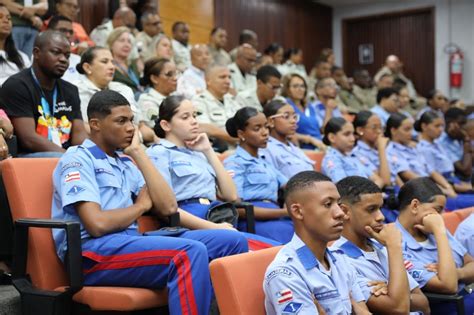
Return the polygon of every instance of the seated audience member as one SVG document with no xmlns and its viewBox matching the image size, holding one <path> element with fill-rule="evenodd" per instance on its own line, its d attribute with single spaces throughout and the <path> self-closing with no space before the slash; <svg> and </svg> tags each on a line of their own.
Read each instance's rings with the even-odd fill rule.
<svg viewBox="0 0 474 315">
<path fill-rule="evenodd" d="M 398 94 L 399 104 L 398 103 L 399 107 L 398 113 L 399 112 L 409 117 L 414 117 L 416 112 L 417 112 L 411 105 L 412 103 L 409 96 L 408 89 L 405 85 L 401 85 L 401 86 L 395 88 Z"/>
<path fill-rule="evenodd" d="M 72 22 L 69 18 L 62 16 L 57 15 L 52 17 L 49 21 L 48 25 L 48 29 L 60 32 L 64 34 L 70 43 L 72 43 L 73 29 Z M 62 79 L 71 83 L 83 79 L 83 76 L 77 71 L 76 67 L 80 62 L 81 58 L 78 54 L 71 53 L 69 57 L 69 66 Z"/>
<path fill-rule="evenodd" d="M 31 63 L 27 55 L 21 51 L 17 50 L 12 35 L 12 23 L 10 14 L 7 8 L 2 4 L 0 4 L 0 22 L 3 26 L 0 30 L 0 86 L 11 76 L 17 73 L 23 69 L 29 67 Z"/>
<path fill-rule="evenodd" d="M 70 52 L 70 45 L 66 37 L 61 33 L 53 31 L 47 31 L 40 34 L 36 39 L 33 52 L 33 64 L 31 68 L 25 69 L 9 78 L 0 89 L 0 107 L 5 110 L 12 122 L 18 142 L 18 152 L 26 157 L 39 157 L 60 156 L 70 146 L 82 143 L 86 136 L 80 108 L 80 101 L 77 88 L 73 85 L 61 79 L 68 66 L 68 59 Z"/>
<path fill-rule="evenodd" d="M 43 24 L 41 17 L 42 16 L 47 13 L 48 7 L 48 0 L 22 1 L 19 0 L 15 1 L 7 0 L 1 2 L 10 11 L 13 28 L 12 33 L 13 39 L 18 50 L 20 50 L 28 56 L 32 56 L 33 49 L 36 37 Z"/>
<path fill-rule="evenodd" d="M 362 163 L 359 160 L 352 151 L 353 151 L 355 143 L 354 128 L 353 124 L 340 117 L 334 117 L 329 120 L 324 130 L 324 136 L 323 141 L 326 145 L 330 146 L 325 155 L 322 162 L 322 173 L 328 175 L 335 183 L 348 176 L 361 176 L 370 179 L 376 183 L 378 187 L 383 187 L 388 184 L 378 173 L 378 170 L 367 167 Z"/>
<path fill-rule="evenodd" d="M 163 58 L 171 60 L 175 60 L 173 58 L 173 51 L 171 41 L 167 36 L 162 33 L 161 32 L 154 40 L 152 44 L 152 47 L 154 47 L 154 53 L 153 57 L 159 58 Z"/>
<path fill-rule="evenodd" d="M 474 224 L 474 213 L 470 213 L 472 214 L 466 218 L 461 222 L 457 228 L 454 236 L 467 250 L 469 255 L 473 256 L 474 258 L 474 232 L 473 228 Z"/>
<path fill-rule="evenodd" d="M 295 111 L 292 106 L 280 100 L 273 100 L 264 107 L 264 113 L 267 119 L 270 131 L 270 136 L 268 140 L 267 148 L 260 150 L 266 160 L 272 164 L 274 168 L 280 171 L 288 178 L 302 171 L 309 170 L 313 170 L 315 162 L 308 158 L 302 150 L 291 142 L 290 138 L 294 136 L 296 132 L 299 116 Z"/>
<path fill-rule="evenodd" d="M 288 75 L 283 78 L 282 90 L 281 95 L 286 98 L 287 103 L 291 105 L 300 118 L 297 127 L 298 136 L 297 137 L 301 145 L 303 149 L 325 148 L 321 141 L 322 138 L 320 128 L 316 117 L 317 115 L 315 108 L 308 105 L 306 100 L 307 86 L 306 82 L 303 77 L 298 74 L 294 73 Z"/>
<path fill-rule="evenodd" d="M 329 77 L 329 78 L 320 79 L 316 85 L 315 90 L 317 98 L 316 102 L 311 104 L 310 106 L 315 108 L 316 112 L 316 116 L 317 122 L 319 127 L 323 130 L 329 120 L 334 117 L 342 117 L 341 111 L 336 100 L 337 96 L 338 96 L 337 85 L 333 78 Z"/>
<path fill-rule="evenodd" d="M 398 195 L 400 214 L 396 224 L 397 228 L 402 232 L 402 246 L 404 253 L 405 265 L 409 273 L 419 284 L 423 291 L 446 294 L 453 294 L 457 293 L 464 296 L 465 313 L 470 314 L 474 312 L 474 294 L 464 290 L 465 285 L 472 283 L 474 279 L 474 258 L 466 253 L 466 249 L 448 232 L 441 214 L 446 204 L 446 198 L 443 193 L 431 179 L 423 177 L 410 180 L 402 187 Z M 457 314 L 454 303 L 438 304 L 431 310 L 431 314 Z"/>
<path fill-rule="evenodd" d="M 343 69 L 337 66 L 333 66 L 331 70 L 332 76 L 339 88 L 337 94 L 336 101 L 338 101 L 338 106 L 348 112 L 352 113 L 356 113 L 364 108 L 363 104 L 358 99 L 353 92 L 353 85 L 351 81 L 347 77 Z"/>
<path fill-rule="evenodd" d="M 159 117 L 155 126 L 155 132 L 161 138 L 160 143 L 147 149 L 147 153 L 154 165 L 160 172 L 175 193 L 179 208 L 181 225 L 191 229 L 219 229 L 236 230 L 229 222 L 217 223 L 206 221 L 209 210 L 225 202 L 234 202 L 237 198 L 237 191 L 231 177 L 227 172 L 213 149 L 205 133 L 199 133 L 199 125 L 196 119 L 197 113 L 193 104 L 182 95 L 168 96 L 160 107 Z M 249 239 L 249 245 L 253 245 L 252 240 L 256 240 L 265 243 L 267 248 L 273 245 L 280 245 L 280 243 L 251 234 L 245 233 L 244 236 Z"/>
<path fill-rule="evenodd" d="M 303 51 L 299 48 L 290 48 L 285 52 L 284 59 L 286 60 L 283 64 L 278 67 L 278 70 L 284 75 L 291 74 L 295 73 L 301 76 L 306 80 L 308 76 L 305 67 L 303 63 Z"/>
<path fill-rule="evenodd" d="M 70 148 L 60 160 L 53 174 L 53 185 L 54 195 L 52 207 L 52 218 L 80 222 L 85 285 L 122 286 L 156 288 L 168 288 L 170 314 L 182 314 L 185 310 L 199 314 L 208 314 L 212 292 L 208 268 L 208 260 L 247 251 L 247 243 L 227 236 L 233 231 L 185 231 L 178 237 L 144 236 L 138 233 L 136 220 L 146 212 L 150 211 L 154 214 L 164 216 L 175 213 L 177 208 L 176 201 L 172 190 L 150 161 L 140 143 L 137 131 L 133 123 L 133 114 L 126 99 L 117 92 L 106 90 L 99 92 L 92 97 L 88 109 L 89 124 L 91 128 L 91 137 L 81 145 Z M 54 230 L 53 235 L 58 256 L 64 261 L 66 248 L 66 238 L 63 230 Z M 130 259 L 122 262 L 121 269 L 113 268 L 108 261 L 103 260 L 104 255 L 108 257 L 128 255 Z M 190 263 L 187 267 L 178 262 L 180 255 Z M 187 290 L 182 290 L 184 278 L 188 278 Z M 223 247 L 221 242 L 225 237 L 228 243 Z M 131 157 L 119 155 L 118 149 Z M 149 263 L 162 259 L 161 263 Z"/>
<path fill-rule="evenodd" d="M 379 117 L 371 111 L 360 111 L 355 117 L 353 124 L 357 141 L 356 145 L 352 151 L 352 152 L 359 160 L 366 167 L 373 172 L 377 172 L 386 185 L 396 185 L 396 178 L 391 178 L 390 166 L 386 154 L 386 149 L 389 139 L 385 137 L 384 138 L 382 125 Z"/>
<path fill-rule="evenodd" d="M 417 114 L 417 119 L 418 119 L 427 111 L 433 111 L 437 112 L 440 116 L 440 117 L 444 117 L 444 112 L 446 112 L 447 111 L 449 107 L 449 103 L 447 98 L 441 91 L 437 90 L 432 90 L 428 93 L 427 98 L 427 105 L 420 110 Z"/>
<path fill-rule="evenodd" d="M 238 50 L 241 45 L 247 44 L 251 46 L 256 50 L 258 49 L 258 44 L 259 46 L 258 40 L 258 36 L 254 31 L 247 29 L 243 29 L 239 35 L 239 42 L 238 46 L 233 49 L 229 52 L 232 62 L 235 62 L 237 55 Z"/>
<path fill-rule="evenodd" d="M 196 95 L 201 93 L 205 91 L 206 89 L 205 71 L 208 67 L 210 63 L 210 57 L 207 45 L 198 44 L 191 47 L 191 66 L 186 69 L 183 74 L 178 80 L 177 90 L 179 94 L 183 94 L 190 99 Z"/>
<path fill-rule="evenodd" d="M 155 47 L 152 45 L 155 43 L 155 39 L 163 32 L 161 20 L 158 14 L 154 11 L 145 11 L 140 18 L 143 30 L 136 35 L 136 43 L 138 47 L 139 53 L 142 59 L 145 63 L 150 58 L 155 56 Z"/>
<path fill-rule="evenodd" d="M 329 63 L 331 67 L 332 67 L 336 66 L 335 61 L 335 57 L 334 52 L 332 48 L 323 48 L 320 53 L 319 58 L 321 60 L 323 60 Z"/>
<path fill-rule="evenodd" d="M 231 58 L 229 54 L 225 49 L 227 43 L 228 37 L 227 32 L 224 28 L 220 27 L 214 27 L 211 31 L 210 36 L 210 40 L 208 46 L 209 51 L 211 58 L 211 64 L 224 65 L 228 65 L 232 63 Z"/>
<path fill-rule="evenodd" d="M 145 62 L 144 76 L 141 80 L 142 85 L 148 87 L 146 91 L 140 95 L 138 102 L 138 106 L 147 125 L 153 128 L 155 124 L 155 121 L 158 117 L 159 108 L 164 99 L 176 91 L 178 73 L 175 64 L 168 59 L 161 59 L 154 57 Z"/>
<path fill-rule="evenodd" d="M 463 179 L 468 180 L 472 177 L 472 168 L 473 164 L 472 155 L 474 148 L 468 134 L 464 128 L 466 127 L 466 112 L 458 108 L 451 108 L 444 114 L 445 125 L 445 129 L 438 141 L 445 150 L 447 156 L 454 165 L 456 174 Z"/>
<path fill-rule="evenodd" d="M 266 47 L 264 51 L 264 55 L 270 56 L 272 61 L 271 64 L 272 65 L 277 68 L 277 71 L 282 65 L 282 64 L 284 56 L 284 49 L 282 45 L 278 43 L 275 42 Z"/>
<path fill-rule="evenodd" d="M 257 55 L 257 51 L 253 47 L 248 44 L 244 44 L 238 48 L 235 62 L 228 66 L 231 76 L 231 87 L 238 93 L 247 90 L 256 90 L 256 77 L 252 72 L 256 62 Z"/>
<path fill-rule="evenodd" d="M 182 21 L 178 21 L 173 24 L 172 29 L 172 46 L 174 55 L 174 59 L 176 63 L 177 68 L 181 71 L 185 70 L 191 66 L 190 48 L 188 45 L 190 31 L 188 25 Z"/>
<path fill-rule="evenodd" d="M 379 90 L 387 88 L 393 88 L 394 86 L 394 79 L 392 75 L 388 74 L 383 74 L 377 82 L 376 80 L 376 84 L 377 90 Z"/>
<path fill-rule="evenodd" d="M 373 112 L 379 117 L 382 123 L 382 127 L 385 128 L 387 121 L 391 115 L 399 112 L 399 105 L 398 94 L 396 90 L 392 88 L 384 88 L 379 90 L 377 93 L 377 104 L 370 110 Z"/>
<path fill-rule="evenodd" d="M 373 85 L 373 81 L 368 71 L 364 69 L 358 69 L 354 71 L 353 76 L 354 83 L 353 86 L 353 92 L 356 97 L 362 104 L 364 110 L 369 110 L 376 105 L 377 88 Z"/>
<path fill-rule="evenodd" d="M 308 96 L 308 100 L 313 101 L 315 101 L 317 98 L 314 92 L 315 90 L 316 85 L 318 81 L 322 79 L 331 77 L 331 67 L 330 63 L 324 60 L 320 60 L 318 59 L 315 63 L 315 64 L 311 71 L 307 80 L 308 80 L 308 91 L 310 91 Z"/>
<path fill-rule="evenodd" d="M 132 35 L 127 27 L 118 27 L 111 32 L 107 40 L 107 45 L 111 51 L 114 59 L 113 63 L 116 69 L 113 80 L 124 84 L 131 88 L 135 95 L 135 99 L 143 91 L 139 81 L 140 76 L 140 72 L 138 68 L 137 59 L 129 62 L 129 58 L 132 48 Z"/>
<path fill-rule="evenodd" d="M 285 196 L 285 202 L 287 210 L 295 228 L 295 232 L 290 242 L 281 249 L 267 269 L 265 275 L 263 285 L 265 296 L 265 307 L 267 315 L 286 314 L 369 314 L 362 291 L 359 285 L 363 280 L 340 251 L 332 251 L 327 248 L 329 242 L 336 240 L 341 236 L 345 214 L 338 204 L 340 197 L 336 187 L 327 176 L 313 171 L 304 171 L 291 178 L 287 186 Z"/>
<path fill-rule="evenodd" d="M 196 107 L 198 112 L 198 120 L 201 130 L 207 134 L 212 139 L 214 147 L 219 151 L 225 151 L 228 145 L 232 145 L 236 143 L 237 139 L 233 138 L 226 132 L 225 127 L 227 119 L 231 118 L 241 106 L 229 92 L 230 88 L 230 71 L 226 66 L 214 65 L 207 69 L 206 74 L 206 81 L 207 89 L 202 93 L 195 96 L 192 100 Z"/>
<path fill-rule="evenodd" d="M 435 169 L 434 165 L 430 165 L 422 154 L 420 154 L 416 148 L 411 146 L 411 137 L 413 126 L 413 122 L 407 117 L 398 113 L 390 116 L 386 128 L 385 135 L 391 139 L 386 151 L 390 164 L 395 166 L 391 168 L 392 178 L 397 175 L 405 182 L 416 177 L 429 177 L 439 185 L 443 192 L 449 197 L 448 201 L 447 208 L 451 210 L 472 206 L 465 198 L 456 198 L 457 194 L 451 184 L 446 180 L 444 176 Z"/>
<path fill-rule="evenodd" d="M 284 243 L 289 242 L 293 233 L 293 226 L 286 211 L 278 206 L 278 190 L 286 184 L 287 178 L 262 157 L 258 149 L 266 147 L 269 135 L 266 118 L 264 114 L 251 107 L 244 107 L 236 112 L 235 116 L 229 119 L 226 124 L 226 128 L 229 135 L 239 139 L 240 143 L 235 152 L 224 161 L 224 166 L 231 175 L 236 186 L 238 196 L 241 201 L 250 202 L 254 205 L 255 215 L 256 234 Z M 246 222 L 239 222 L 239 230 L 246 230 Z"/>
<path fill-rule="evenodd" d="M 449 158 L 443 145 L 436 141 L 442 135 L 444 128 L 444 124 L 443 119 L 439 116 L 437 112 L 427 110 L 415 124 L 415 130 L 420 133 L 419 141 L 417 147 L 418 152 L 424 157 L 428 164 L 444 176 L 446 180 L 452 184 L 457 192 L 464 192 L 472 190 L 472 186 L 470 182 L 462 182 L 455 174 L 455 170 L 453 162 Z M 467 195 L 459 195 L 458 198 L 467 198 Z M 474 199 L 472 199 L 472 203 L 474 206 Z"/>
<path fill-rule="evenodd" d="M 127 6 L 123 6 L 116 10 L 114 14 L 112 19 L 94 28 L 90 34 L 90 38 L 94 41 L 96 45 L 105 47 L 109 36 L 115 28 L 126 26 L 131 31 L 135 28 L 136 20 L 136 16 L 134 12 L 129 8 Z"/>
<path fill-rule="evenodd" d="M 88 34 L 84 28 L 80 23 L 76 22 L 80 9 L 78 4 L 78 0 L 57 0 L 55 7 L 57 16 L 58 15 L 66 17 L 72 21 L 73 33 L 71 37 L 71 52 L 81 55 L 88 47 L 94 46 L 94 42 L 90 38 Z M 45 24 L 49 23 L 45 20 Z"/>
<path fill-rule="evenodd" d="M 384 217 L 381 209 L 384 204 L 382 190 L 371 181 L 365 178 L 356 176 L 350 176 L 338 182 L 336 186 L 341 197 L 340 206 L 347 216 L 341 236 L 330 249 L 340 250 L 345 254 L 350 263 L 365 280 L 365 285 L 360 285 L 369 310 L 375 314 L 408 314 L 409 310 L 417 314 L 419 310 L 424 314 L 430 314 L 429 302 L 421 291 L 416 281 L 408 274 L 404 263 L 401 232 L 392 224 L 383 225 Z M 385 294 L 375 295 L 373 292 L 378 285 L 386 286 Z"/>
<path fill-rule="evenodd" d="M 246 106 L 253 107 L 262 112 L 267 103 L 274 99 L 277 94 L 281 88 L 281 75 L 277 69 L 273 66 L 269 65 L 266 65 L 259 68 L 257 72 L 256 78 L 257 80 L 256 89 L 251 90 L 247 90 L 240 92 L 237 96 L 239 100 L 244 104 L 243 107 Z"/>
<path fill-rule="evenodd" d="M 0 109 L 0 160 L 6 159 L 9 155 L 9 150 L 7 142 L 9 140 L 13 137 L 13 126 L 6 113 L 5 113 L 3 109 Z"/>
</svg>

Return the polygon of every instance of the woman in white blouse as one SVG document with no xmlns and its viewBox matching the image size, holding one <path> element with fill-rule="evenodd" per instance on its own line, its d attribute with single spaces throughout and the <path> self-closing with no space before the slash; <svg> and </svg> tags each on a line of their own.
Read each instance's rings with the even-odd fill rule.
<svg viewBox="0 0 474 315">
<path fill-rule="evenodd" d="M 12 75 L 16 74 L 23 69 L 31 66 L 31 63 L 27 55 L 16 49 L 11 32 L 12 34 L 12 23 L 10 14 L 7 8 L 2 4 L 0 4 L 0 88 L 4 82 Z"/>
</svg>

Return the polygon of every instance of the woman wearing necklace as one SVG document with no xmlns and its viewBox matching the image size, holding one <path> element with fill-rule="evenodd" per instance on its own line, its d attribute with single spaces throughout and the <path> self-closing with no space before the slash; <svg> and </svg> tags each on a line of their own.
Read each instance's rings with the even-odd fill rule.
<svg viewBox="0 0 474 315">
<path fill-rule="evenodd" d="M 114 81 L 122 83 L 128 86 L 133 90 L 136 100 L 143 90 L 139 83 L 140 73 L 136 60 L 130 61 L 128 60 L 132 49 L 131 38 L 131 33 L 127 27 L 119 27 L 114 29 L 107 39 L 107 44 L 112 53 L 114 66 L 116 70 L 112 81 Z"/>
</svg>

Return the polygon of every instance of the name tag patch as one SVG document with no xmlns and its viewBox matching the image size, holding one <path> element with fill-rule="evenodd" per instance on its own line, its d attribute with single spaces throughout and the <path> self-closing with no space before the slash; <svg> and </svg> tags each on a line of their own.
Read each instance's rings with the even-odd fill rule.
<svg viewBox="0 0 474 315">
<path fill-rule="evenodd" d="M 315 293 L 314 296 L 316 300 L 321 301 L 327 299 L 337 298 L 341 296 L 337 290 L 331 290 L 325 292 Z"/>
</svg>

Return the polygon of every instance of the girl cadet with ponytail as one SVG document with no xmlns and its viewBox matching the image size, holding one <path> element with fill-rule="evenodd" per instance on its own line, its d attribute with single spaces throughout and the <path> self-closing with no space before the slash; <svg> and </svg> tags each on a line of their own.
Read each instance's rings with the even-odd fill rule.
<svg viewBox="0 0 474 315">
<path fill-rule="evenodd" d="M 263 158 L 259 149 L 266 148 L 269 136 L 268 122 L 264 114 L 251 107 L 244 107 L 237 111 L 235 115 L 226 121 L 226 130 L 230 136 L 238 138 L 240 142 L 234 154 L 228 157 L 224 162 L 225 167 L 231 175 L 237 188 L 238 196 L 240 200 L 252 203 L 255 207 L 256 233 L 283 243 L 289 242 L 293 234 L 293 226 L 288 216 L 287 211 L 278 205 L 278 190 L 286 184 L 287 178 Z M 239 229 L 245 229 L 245 222 L 239 222 Z"/>
</svg>

